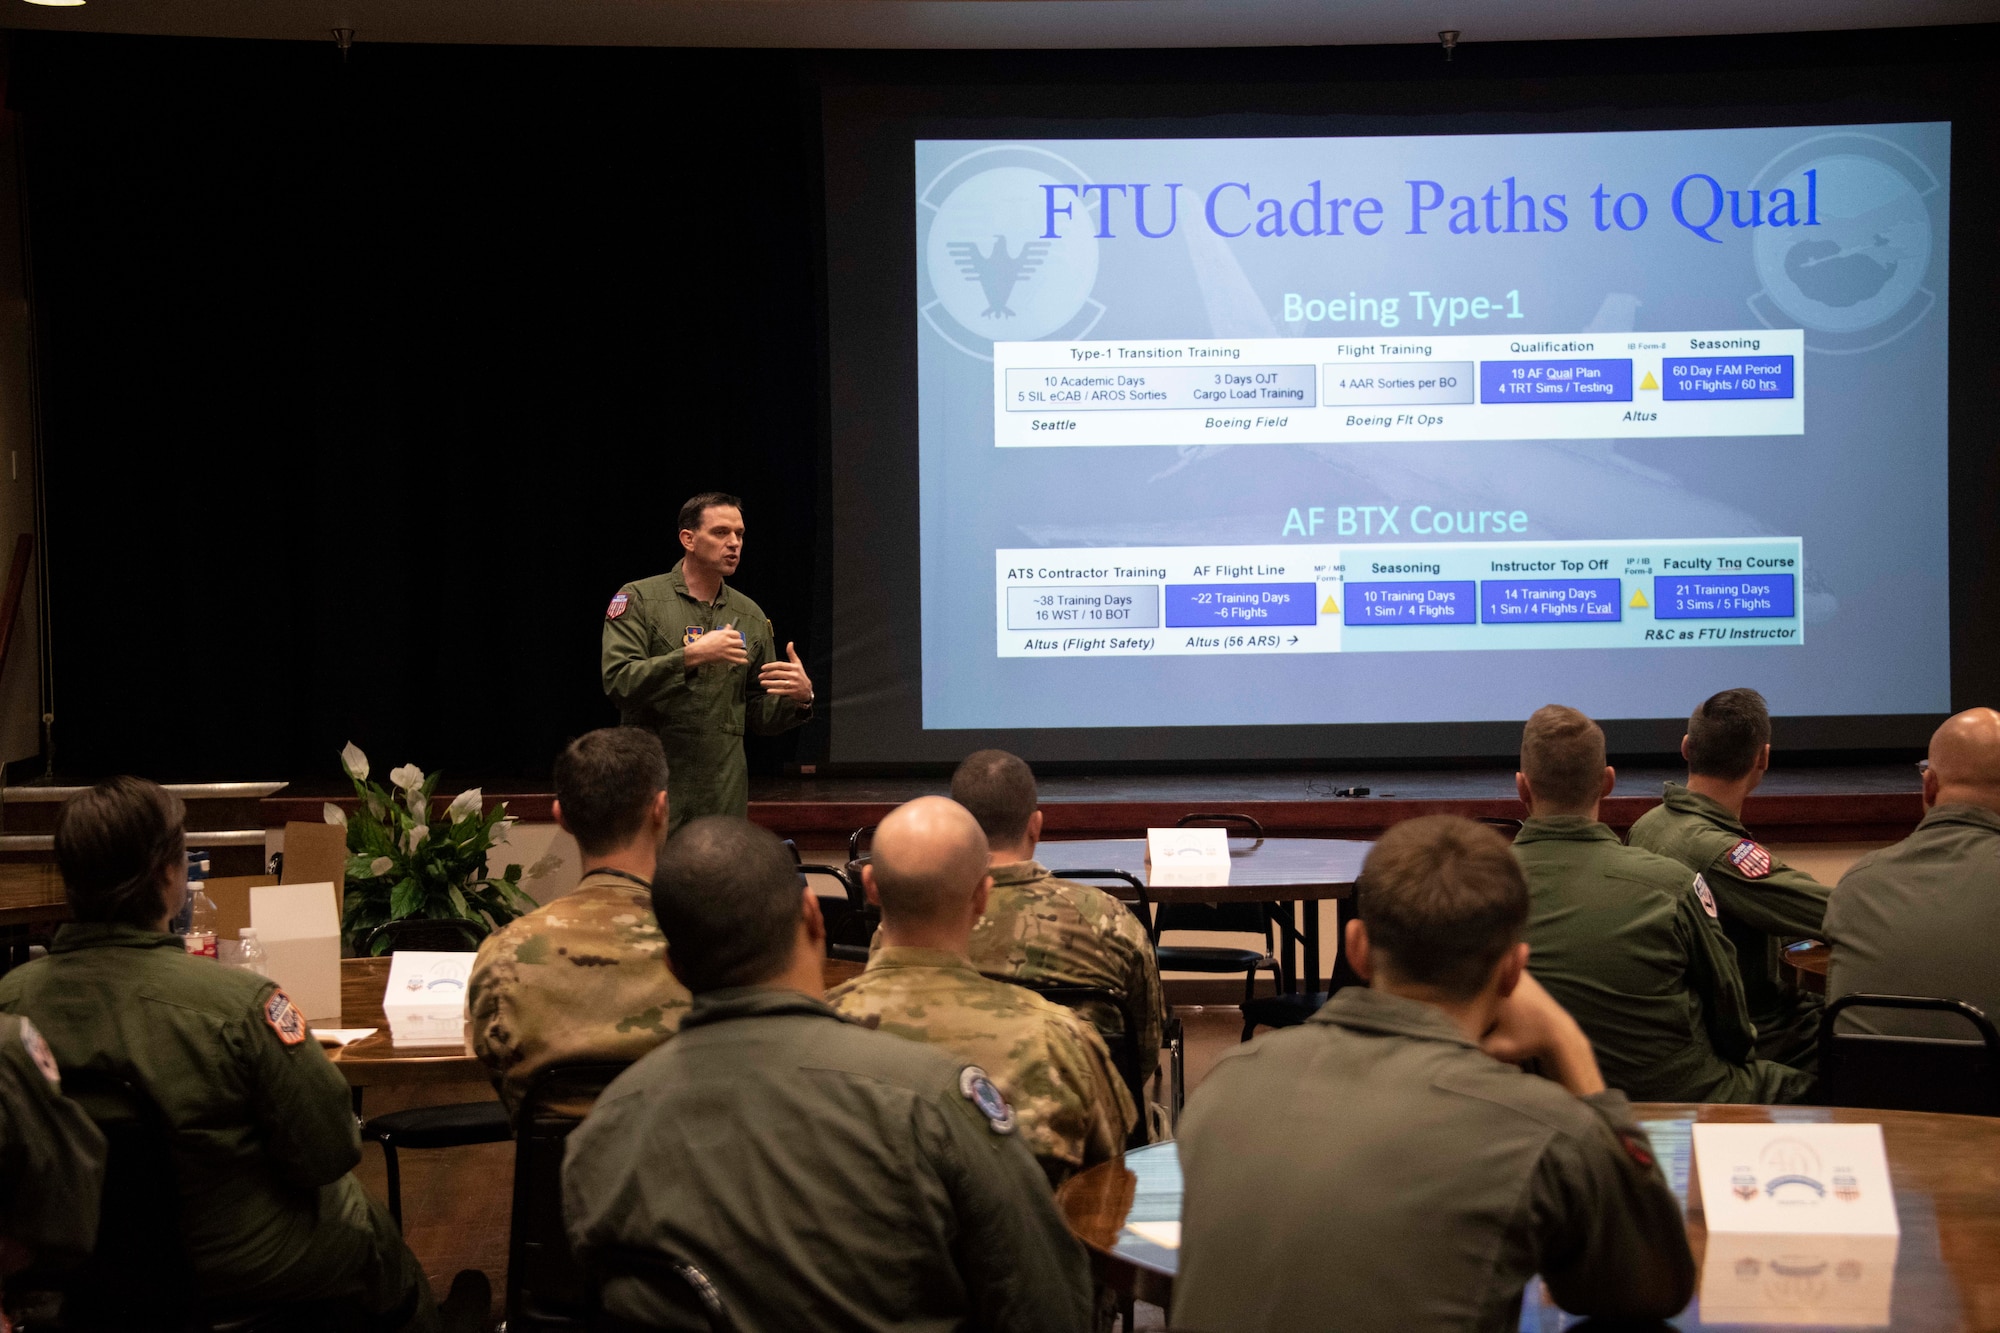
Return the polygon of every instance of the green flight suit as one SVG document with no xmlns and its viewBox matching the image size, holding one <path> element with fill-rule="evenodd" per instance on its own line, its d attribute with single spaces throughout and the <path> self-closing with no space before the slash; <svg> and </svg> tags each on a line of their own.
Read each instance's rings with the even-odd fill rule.
<svg viewBox="0 0 2000 1333">
<path fill-rule="evenodd" d="M 709 815 L 748 816 L 748 769 L 742 739 L 746 729 L 764 736 L 780 733 L 810 720 L 812 708 L 764 691 L 758 676 L 764 664 L 787 660 L 776 644 L 772 625 L 755 602 L 724 583 L 712 602 L 700 602 L 689 591 L 679 562 L 667 573 L 626 584 L 612 600 L 603 626 L 601 667 L 604 692 L 619 709 L 622 724 L 655 731 L 664 746 L 669 765 L 670 832 L 693 818 Z M 685 667 L 685 648 L 701 633 L 732 624 L 744 637 L 748 665 L 713 663 L 693 669 Z"/>
<path fill-rule="evenodd" d="M 1630 845 L 1665 856 L 1701 873 L 1715 900 L 1724 933 L 1734 946 L 1744 986 L 1747 1010 L 1758 1031 L 1757 1055 L 1812 1072 L 1817 1066 L 1817 1032 L 1822 1007 L 1818 997 L 1799 989 L 1787 974 L 1782 951 L 1793 940 L 1820 936 L 1830 889 L 1802 871 L 1791 868 L 1750 837 L 1747 828 L 1721 804 L 1678 783 L 1667 782 L 1662 803 L 1642 816 L 1629 831 Z"/>
<path fill-rule="evenodd" d="M 0 1237 L 24 1247 L 38 1266 L 64 1267 L 87 1256 L 95 1244 L 106 1151 L 104 1138 L 82 1108 L 62 1095 L 55 1059 L 34 1024 L 27 1018 L 0 1014 Z"/>
<path fill-rule="evenodd" d="M 1439 1008 L 1377 990 L 1351 986 L 1338 992 L 1304 1025 L 1267 1034 L 1222 1056 L 1187 1104 L 1178 1145 L 1184 1182 L 1182 1245 L 1172 1313 L 1174 1327 L 1232 1333 L 1278 1333 L 1335 1328 L 1354 1333 L 1511 1333 L 1520 1325 L 1524 1285 L 1539 1271 L 1562 1309 L 1581 1314 L 1662 1320 L 1679 1312 L 1692 1294 L 1696 1272 L 1680 1207 L 1622 1093 L 1610 1090 L 1586 1098 L 1485 1055 Z"/>
<path fill-rule="evenodd" d="M 125 924 L 73 923 L 60 927 L 48 955 L 0 977 L 0 1011 L 32 1017 L 63 1067 L 94 1069 L 126 1079 L 152 1099 L 172 1129 L 181 1194 L 180 1236 L 205 1299 L 237 1306 L 313 1301 L 349 1303 L 387 1328 L 434 1330 L 438 1318 L 426 1279 L 384 1208 L 369 1197 L 351 1171 L 361 1157 L 348 1086 L 274 983 L 263 976 L 188 955 L 180 938 Z"/>
<path fill-rule="evenodd" d="M 568 1142 L 563 1173 L 564 1216 L 571 1242 L 586 1265 L 610 1248 L 629 1248 L 693 1262 L 714 1282 L 737 1328 L 825 1333 L 1003 1333 L 1083 1333 L 1093 1304 L 1084 1253 L 1057 1213 L 1044 1176 L 1014 1131 L 1012 1109 L 965 1063 L 935 1048 L 849 1023 L 820 1001 L 789 991 L 750 987 L 700 993 L 674 1036 L 615 1079 Z M 606 1312 L 654 1326 L 668 1316 L 642 1284 L 613 1278 L 602 1291 Z"/>
<path fill-rule="evenodd" d="M 1972 804 L 1943 804 L 1933 807 L 1907 839 L 1859 858 L 1834 887 L 1825 922 L 1825 938 L 1832 947 L 1827 992 L 1829 1002 L 1851 993 L 1915 995 L 1964 1000 L 2000 1020 L 2000 812 Z M 1840 1031 L 1963 1039 L 1975 1035 L 1965 1020 L 1939 1014 L 1874 1009 L 1846 1011 L 1838 1020 Z"/>
<path fill-rule="evenodd" d="M 1773 1103 L 1797 1101 L 1810 1090 L 1811 1076 L 1790 1067 L 1754 1057 L 1755 1029 L 1748 1017 L 1734 955 L 1702 878 L 1677 862 L 1623 844 L 1608 826 L 1581 816 L 1556 816 L 1527 819 L 1513 845 L 1531 890 L 1528 969 L 1588 1034 L 1606 1082 L 1639 1101 Z"/>
</svg>

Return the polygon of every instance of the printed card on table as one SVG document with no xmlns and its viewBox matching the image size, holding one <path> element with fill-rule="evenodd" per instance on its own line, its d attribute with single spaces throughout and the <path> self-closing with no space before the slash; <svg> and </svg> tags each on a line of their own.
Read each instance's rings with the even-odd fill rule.
<svg viewBox="0 0 2000 1333">
<path fill-rule="evenodd" d="M 1229 883 L 1230 861 L 1226 830 L 1219 828 L 1153 828 L 1148 830 L 1147 843 L 1148 883 L 1158 886 L 1223 886 Z"/>
<path fill-rule="evenodd" d="M 1898 1235 L 1899 1228 L 1880 1124 L 1720 1124 L 1696 1123 L 1692 1131 L 1696 1167 L 1708 1234 L 1749 1233 L 1797 1235 Z"/>
</svg>

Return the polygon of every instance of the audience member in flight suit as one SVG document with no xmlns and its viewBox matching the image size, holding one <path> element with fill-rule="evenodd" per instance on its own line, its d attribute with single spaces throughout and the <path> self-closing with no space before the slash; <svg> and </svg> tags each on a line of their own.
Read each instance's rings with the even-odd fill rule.
<svg viewBox="0 0 2000 1333">
<path fill-rule="evenodd" d="M 613 1266 L 601 1295 L 608 1314 L 642 1322 L 671 1318 L 655 1287 L 622 1277 L 615 1266 L 622 1250 L 695 1265 L 712 1281 L 739 1328 L 912 1333 L 1075 1333 L 1088 1325 L 1092 1299 L 1084 1257 L 1056 1210 L 1042 1174 L 1020 1140 L 1015 1113 L 982 1070 L 933 1047 L 874 1032 L 844 1020 L 821 1000 L 825 932 L 815 900 L 777 839 L 743 820 L 713 817 L 690 823 L 667 845 L 654 878 L 654 902 L 675 972 L 696 998 L 678 1033 L 615 1080 L 568 1142 L 563 1180 L 566 1229 L 585 1266 Z"/>
<path fill-rule="evenodd" d="M 1180 1159 L 1185 1182 L 1181 1255 L 1172 1314 L 1174 1327 L 1270 1333 L 1336 1325 L 1347 1333 L 1510 1332 L 1519 1325 L 1524 1285 L 1539 1272 L 1559 1306 L 1576 1314 L 1654 1320 L 1678 1313 L 1693 1293 L 1695 1270 L 1680 1209 L 1622 1093 L 1606 1089 L 1582 1030 L 1522 968 L 1533 960 L 1520 938 L 1530 908 L 1527 885 L 1500 835 L 1458 817 L 1411 819 L 1390 829 L 1371 850 L 1357 889 L 1359 919 L 1346 926 L 1347 957 L 1370 985 L 1339 990 L 1308 1023 L 1230 1050 L 1191 1097 L 1181 1124 Z M 1534 1059 L 1547 1078 L 1505 1064 Z"/>
<path fill-rule="evenodd" d="M 668 766 L 656 736 L 637 728 L 615 727 L 593 731 L 567 745 L 554 766 L 555 817 L 580 845 L 583 875 L 574 890 L 496 931 L 482 944 L 467 987 L 474 1046 L 512 1114 L 537 1073 L 553 1065 L 575 1062 L 631 1062 L 673 1034 L 691 999 L 664 964 L 665 943 L 652 913 L 650 880 L 668 822 Z M 551 1108 L 581 1118 L 588 1103 Z"/>
<path fill-rule="evenodd" d="M 979 975 L 967 958 L 968 944 L 987 901 L 987 841 L 970 813 L 947 798 L 932 796 L 901 805 L 881 822 L 873 838 L 871 859 L 861 872 L 870 898 L 883 908 L 882 941 L 862 975 L 830 991 L 826 1002 L 850 1020 L 939 1047 L 988 1071 L 1019 1117 L 1019 1135 L 1057 1185 L 1077 1170 L 1120 1155 L 1135 1118 L 1131 1095 L 1098 1033 L 1084 1018 L 1025 989 Z"/>
<path fill-rule="evenodd" d="M 1757 1056 L 1811 1071 L 1816 1068 L 1820 1001 L 1789 978 L 1782 954 L 1788 941 L 1820 935 L 1829 890 L 1808 874 L 1790 867 L 1751 837 L 1741 818 L 1745 800 L 1768 771 L 1771 728 L 1765 701 L 1754 689 L 1731 689 L 1711 697 L 1693 712 L 1681 748 L 1690 768 L 1687 784 L 1667 782 L 1662 804 L 1642 816 L 1630 830 L 1630 845 L 1676 860 L 1701 874 L 1715 901 L 1721 926 L 1735 949 L 1749 1015 L 1757 1029 Z"/>
<path fill-rule="evenodd" d="M 1615 782 L 1599 727 L 1578 711 L 1554 705 L 1538 710 L 1525 727 L 1517 789 L 1530 814 L 1513 844 L 1532 893 L 1528 935 L 1532 973 L 1588 1033 L 1607 1083 L 1643 1101 L 1769 1103 L 1798 1101 L 1810 1090 L 1811 1075 L 1755 1056 L 1756 1032 L 1748 1016 L 1734 953 L 1720 926 L 1713 896 L 1701 876 L 1675 861 L 1624 845 L 1596 813 Z"/>
<path fill-rule="evenodd" d="M 725 583 L 740 561 L 744 532 L 739 500 L 713 491 L 692 498 L 681 510 L 679 539 L 686 555 L 669 572 L 626 584 L 609 602 L 601 638 L 601 673 L 605 693 L 619 709 L 622 724 L 654 730 L 662 742 L 671 768 L 670 831 L 694 818 L 712 814 L 748 815 L 748 773 L 742 738 L 746 728 L 760 735 L 778 734 L 810 719 L 814 693 L 801 661 L 789 642 L 784 657 L 777 654 L 773 626 L 756 603 Z"/>
<path fill-rule="evenodd" d="M 153 1100 L 172 1129 L 182 1190 L 182 1242 L 203 1298 L 233 1307 L 297 1302 L 343 1303 L 365 1317 L 370 1328 L 423 1330 L 476 1326 L 441 1320 L 423 1272 L 387 1214 L 351 1174 L 361 1154 L 347 1083 L 328 1060 L 285 992 L 265 977 L 189 955 L 166 923 L 187 892 L 183 808 L 179 798 L 140 778 L 110 778 L 68 800 L 58 817 L 54 847 L 75 921 L 59 929 L 48 956 L 0 977 L 0 1010 L 34 1019 L 62 1067 L 95 1069 L 126 1079 Z"/>
<path fill-rule="evenodd" d="M 89 1255 L 96 1239 L 106 1147 L 102 1136 L 81 1107 L 63 1096 L 55 1057 L 32 1022 L 26 1018 L 0 1014 L 0 1279 L 31 1264 L 39 1274 L 51 1277 Z M 0 1330 L 7 1326 L 6 1313 L 0 1311 Z"/>
<path fill-rule="evenodd" d="M 1827 994 L 1829 1003 L 1849 993 L 1899 994 L 1964 1000 L 2000 1021 L 2000 872 L 2000 711 L 1976 707 L 1949 718 L 1932 737 L 1923 785 L 1926 815 L 1908 839 L 1858 859 L 1833 890 L 1824 930 L 1832 949 Z M 1838 1020 L 1842 1031 L 1961 1039 L 1973 1035 L 1968 1023 L 1945 1015 L 1871 1009 L 1844 1012 Z"/>
</svg>

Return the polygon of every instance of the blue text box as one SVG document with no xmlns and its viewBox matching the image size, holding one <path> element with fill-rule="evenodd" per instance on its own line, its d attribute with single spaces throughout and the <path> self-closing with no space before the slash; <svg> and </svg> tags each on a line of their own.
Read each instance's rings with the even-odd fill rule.
<svg viewBox="0 0 2000 1333">
<path fill-rule="evenodd" d="M 1790 356 L 1733 355 L 1665 358 L 1661 372 L 1664 401 L 1695 401 L 1757 399 L 1788 399 L 1794 396 L 1794 358 Z"/>
<path fill-rule="evenodd" d="M 1476 624 L 1478 607 L 1475 581 L 1345 583 L 1344 625 L 1352 627 L 1410 625 Z"/>
<path fill-rule="evenodd" d="M 1627 359 L 1582 359 L 1482 361 L 1479 366 L 1481 403 L 1631 402 L 1633 398 L 1633 361 Z"/>
<path fill-rule="evenodd" d="M 1655 618 L 1665 619 L 1791 618 L 1795 613 L 1794 574 L 1679 574 L 1655 576 Z"/>
<path fill-rule="evenodd" d="M 1203 628 L 1225 626 L 1310 626 L 1317 623 L 1314 583 L 1274 583 L 1270 584 L 1220 584 L 1166 585 L 1166 626 L 1170 628 Z"/>
<path fill-rule="evenodd" d="M 1622 580 L 1614 579 L 1542 579 L 1486 580 L 1481 582 L 1482 622 L 1488 624 L 1585 622 L 1616 622 L 1621 620 Z"/>
</svg>

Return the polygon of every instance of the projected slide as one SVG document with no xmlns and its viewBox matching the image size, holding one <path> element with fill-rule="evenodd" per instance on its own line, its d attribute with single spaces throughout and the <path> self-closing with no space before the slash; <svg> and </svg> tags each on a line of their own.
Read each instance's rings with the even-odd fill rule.
<svg viewBox="0 0 2000 1333">
<path fill-rule="evenodd" d="M 1785 714 L 1894 714 L 1947 708 L 1946 416 L 1949 125 L 1903 124 L 1592 134 L 1269 140 L 922 141 L 916 144 L 924 726 L 1019 728 L 1512 720 L 1554 699 L 1612 718 L 1676 714 L 1713 689 L 1751 683 Z"/>
</svg>

